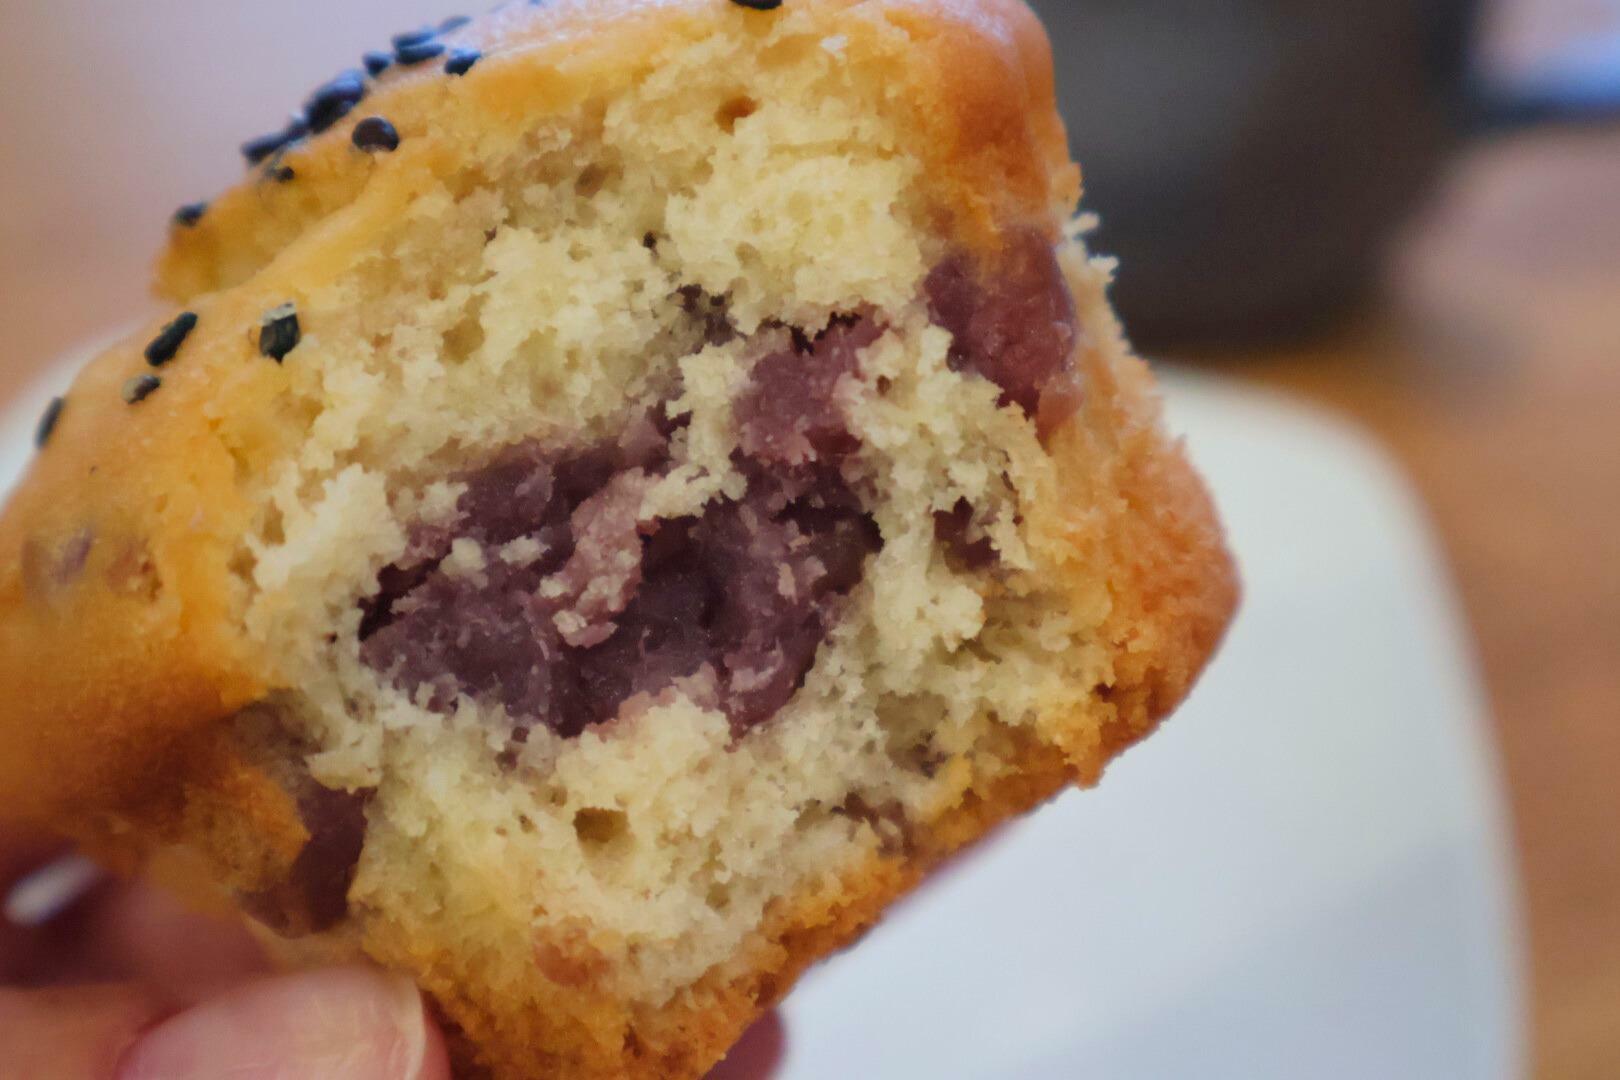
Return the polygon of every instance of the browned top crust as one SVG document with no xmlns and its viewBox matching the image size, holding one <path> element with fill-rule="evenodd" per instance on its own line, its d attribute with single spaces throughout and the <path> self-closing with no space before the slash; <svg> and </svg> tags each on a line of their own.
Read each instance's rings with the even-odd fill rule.
<svg viewBox="0 0 1620 1080">
<path fill-rule="evenodd" d="M 1056 111 L 1050 46 L 1043 28 L 1022 0 L 791 0 L 775 12 L 755 12 L 730 0 L 556 0 L 545 5 L 514 2 L 442 39 L 450 45 L 479 49 L 485 56 L 467 79 L 446 79 L 438 63 L 387 71 L 352 114 L 286 159 L 299 175 L 296 185 L 260 184 L 256 174 L 212 204 L 196 226 L 177 225 L 158 267 L 158 291 L 176 302 L 245 281 L 320 220 L 340 210 L 381 179 L 356 168 L 349 135 L 362 116 L 385 115 L 407 139 L 408 168 L 392 160 L 390 182 L 403 186 L 451 168 L 469 130 L 494 140 L 592 96 L 609 95 L 659 65 L 662 59 L 716 33 L 764 35 L 782 17 L 798 20 L 805 41 L 841 39 L 853 64 L 868 66 L 888 87 L 913 139 L 905 149 L 926 160 L 935 202 L 957 240 L 990 242 L 996 222 L 1058 222 L 1072 211 L 1079 195 L 1079 171 L 1069 160 L 1066 134 Z"/>
<path fill-rule="evenodd" d="M 0 518 L 0 812 L 20 818 L 85 820 L 117 804 L 161 755 L 275 687 L 272 663 L 243 634 L 244 587 L 229 563 L 252 512 L 242 484 L 296 444 L 304 423 L 278 404 L 285 374 L 259 357 L 253 331 L 266 312 L 303 290 L 325 285 L 398 209 L 433 184 L 506 144 L 526 125 L 627 85 L 671 53 L 713 34 L 767 34 L 775 19 L 797 19 L 807 42 L 838 38 L 851 63 L 881 80 L 911 142 L 900 149 L 928 163 L 923 180 L 945 236 L 958 245 L 993 245 L 997 222 L 1046 222 L 1054 236 L 1078 199 L 1079 181 L 1054 104 L 1050 50 L 1041 26 L 1020 0 L 793 0 L 775 12 L 755 12 L 727 0 L 559 0 L 543 6 L 515 2 L 447 37 L 449 44 L 481 49 L 484 58 L 465 77 L 448 76 L 438 63 L 388 71 L 351 115 L 288 154 L 297 184 L 266 184 L 257 169 L 191 225 L 177 223 L 158 269 L 158 290 L 200 316 L 182 362 L 154 370 L 141 353 L 162 327 L 158 322 L 98 358 L 77 380 L 52 437 Z M 384 161 L 359 153 L 350 141 L 356 123 L 383 114 L 407 137 Z M 162 391 L 126 404 L 132 379 L 161 377 Z"/>
</svg>

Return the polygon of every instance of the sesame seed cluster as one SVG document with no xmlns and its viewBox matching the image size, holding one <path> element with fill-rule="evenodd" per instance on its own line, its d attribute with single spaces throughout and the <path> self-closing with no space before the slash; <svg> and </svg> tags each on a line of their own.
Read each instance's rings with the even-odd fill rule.
<svg viewBox="0 0 1620 1080">
<path fill-rule="evenodd" d="M 452 77 L 466 76 L 484 57 L 479 49 L 445 41 L 474 21 L 468 15 L 455 15 L 438 23 L 393 35 L 389 49 L 364 52 L 360 68 L 347 69 L 318 87 L 280 129 L 247 140 L 239 150 L 250 168 L 263 166 L 262 179 L 283 184 L 296 180 L 296 170 L 284 160 L 288 153 L 344 120 L 367 98 L 372 84 L 394 68 L 411 68 L 441 60 L 444 73 Z M 301 329 L 294 304 L 289 303 L 266 314 L 259 330 L 260 353 L 280 364 L 301 340 Z M 165 326 L 145 349 L 146 362 L 155 370 L 173 361 L 199 321 L 197 313 L 186 311 Z M 351 145 L 367 155 L 391 153 L 399 149 L 403 138 L 394 124 L 383 116 L 363 117 L 351 131 Z M 152 371 L 132 376 L 122 387 L 123 401 L 136 406 L 163 387 L 162 377 Z M 64 396 L 51 399 L 36 428 L 35 447 L 43 448 L 56 429 L 68 404 Z M 211 205 L 205 200 L 182 205 L 171 217 L 175 228 L 196 228 L 204 219 Z M 784 0 L 730 0 L 736 7 L 769 13 L 780 8 Z M 548 0 L 523 0 L 528 6 L 543 7 Z"/>
<path fill-rule="evenodd" d="M 347 69 L 317 88 L 281 129 L 247 140 L 239 150 L 250 168 L 264 166 L 263 178 L 282 184 L 296 180 L 296 171 L 283 160 L 287 153 L 346 118 L 368 95 L 371 83 L 394 67 L 414 67 L 442 57 L 446 75 L 464 77 L 484 56 L 477 48 L 450 45 L 443 40 L 473 22 L 469 16 L 457 15 L 434 25 L 394 35 L 389 51 L 369 51 L 362 58 L 363 69 Z M 257 334 L 260 354 L 280 364 L 300 343 L 301 329 L 295 305 L 288 303 L 265 314 Z M 147 364 L 154 370 L 173 362 L 198 324 L 198 314 L 187 310 L 165 326 L 143 351 Z M 392 152 L 400 147 L 401 135 L 387 118 L 372 116 L 357 122 L 351 137 L 354 147 L 369 154 Z M 137 374 L 122 384 L 122 399 L 129 405 L 139 405 L 163 387 L 163 378 L 153 370 Z M 36 427 L 35 445 L 42 449 L 55 432 L 68 405 L 65 396 L 52 398 Z M 201 200 L 181 207 L 171 218 L 177 228 L 196 228 L 206 216 L 210 203 Z"/>
<path fill-rule="evenodd" d="M 367 98 L 374 82 L 394 68 L 413 68 L 440 59 L 445 74 L 456 77 L 467 75 L 484 56 L 477 48 L 455 45 L 444 40 L 472 23 L 469 16 L 454 16 L 440 23 L 394 35 L 387 50 L 367 51 L 361 58 L 361 67 L 345 70 L 315 89 L 282 128 L 247 140 L 239 150 L 250 168 L 263 166 L 263 179 L 284 184 L 296 180 L 296 172 L 283 158 L 312 137 L 325 132 L 350 115 Z M 359 122 L 352 140 L 356 148 L 369 153 L 390 152 L 398 148 L 400 137 L 393 125 L 383 117 L 370 117 Z M 194 228 L 202 222 L 210 205 L 204 200 L 181 207 L 173 216 L 173 223 L 179 228 Z"/>
<path fill-rule="evenodd" d="M 122 385 L 121 396 L 127 405 L 139 405 L 163 387 L 163 378 L 157 372 L 176 360 L 185 344 L 199 324 L 199 314 L 187 310 L 164 326 L 145 348 L 142 354 L 151 370 L 134 375 Z M 258 348 L 261 355 L 279 364 L 301 343 L 302 333 L 295 303 L 289 302 L 265 313 L 257 332 Z M 43 449 L 57 428 L 67 405 L 67 398 L 58 395 L 48 404 L 36 427 L 35 446 Z"/>
</svg>

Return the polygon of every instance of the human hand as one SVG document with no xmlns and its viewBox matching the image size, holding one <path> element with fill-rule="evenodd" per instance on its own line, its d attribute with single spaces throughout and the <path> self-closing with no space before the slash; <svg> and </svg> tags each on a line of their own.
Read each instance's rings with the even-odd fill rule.
<svg viewBox="0 0 1620 1080">
<path fill-rule="evenodd" d="M 360 966 L 274 977 L 250 935 L 239 924 L 196 916 L 148 885 L 108 880 L 80 861 L 55 861 L 61 852 L 39 839 L 0 834 L 0 895 L 10 896 L 0 936 L 0 1080 L 214 1080 L 225 1075 L 265 1080 L 451 1080 L 443 1036 L 410 981 Z M 782 1050 L 781 1024 L 773 1015 L 748 1035 L 711 1080 L 762 1080 L 773 1070 Z"/>
</svg>

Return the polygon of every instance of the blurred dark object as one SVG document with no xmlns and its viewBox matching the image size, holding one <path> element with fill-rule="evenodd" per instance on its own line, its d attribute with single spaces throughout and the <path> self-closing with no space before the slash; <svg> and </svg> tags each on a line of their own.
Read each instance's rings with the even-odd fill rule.
<svg viewBox="0 0 1620 1080">
<path fill-rule="evenodd" d="M 1137 342 L 1147 348 L 1251 342 L 1309 332 L 1356 302 L 1373 280 L 1386 248 L 1462 137 L 1547 120 L 1620 116 L 1620 48 L 1587 51 L 1510 84 L 1483 84 L 1469 63 L 1481 6 L 1473 0 L 1031 0 L 1048 25 L 1056 52 L 1060 98 L 1075 153 L 1086 171 L 1087 203 L 1103 215 L 1093 246 L 1124 260 L 1114 297 Z"/>
</svg>

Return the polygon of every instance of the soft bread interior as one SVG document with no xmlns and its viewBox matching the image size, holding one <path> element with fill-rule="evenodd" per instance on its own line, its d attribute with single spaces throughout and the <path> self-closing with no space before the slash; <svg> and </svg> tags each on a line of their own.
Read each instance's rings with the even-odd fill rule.
<svg viewBox="0 0 1620 1080">
<path fill-rule="evenodd" d="M 253 480 L 262 512 L 238 554 L 248 632 L 276 659 L 282 692 L 242 728 L 274 754 L 291 745 L 319 785 L 367 794 L 366 830 L 343 931 L 362 935 L 379 918 L 448 944 L 491 984 L 520 987 L 536 965 L 558 982 L 577 978 L 624 999 L 657 1006 L 734 955 L 774 902 L 906 843 L 975 788 L 1012 769 L 1023 737 L 1084 741 L 1110 714 L 1093 689 L 1110 683 L 1107 586 L 1077 567 L 1076 523 L 1104 510 L 1071 501 L 1085 486 L 1062 476 L 1034 421 L 987 379 L 950 363 L 951 335 L 935 323 L 924 295 L 928 273 L 950 255 L 917 160 L 905 153 L 882 84 L 843 64 L 836 39 L 760 50 L 719 37 L 608 98 L 590 101 L 485 154 L 383 222 L 361 202 L 322 228 L 382 229 L 321 287 L 293 296 L 306 334 L 284 365 L 290 385 L 276 405 L 308 432 L 297 453 Z M 465 476 L 511 446 L 580 447 L 611 439 L 660 402 L 682 425 L 672 436 L 673 467 L 645 491 L 639 513 L 648 521 L 687 518 L 739 494 L 737 404 L 769 335 L 815 335 L 856 314 L 882 324 L 839 400 L 859 445 L 842 470 L 882 535 L 792 699 L 771 719 L 739 735 L 725 714 L 675 687 L 572 739 L 537 725 L 515 746 L 513 716 L 491 701 L 428 702 L 363 659 L 362 624 L 384 569 L 402 559 L 421 528 L 454 528 Z M 1117 332 L 1102 300 L 1108 272 L 1071 239 L 1059 254 L 1088 335 L 1075 360 L 1101 389 Z M 991 566 L 968 567 L 939 536 L 938 518 L 965 503 L 996 554 Z M 703 303 L 722 307 L 731 335 L 717 341 Z M 1072 423 L 1103 422 L 1093 401 Z M 524 929 L 551 943 L 538 957 Z M 462 550 L 471 576 L 485 556 Z"/>
</svg>

